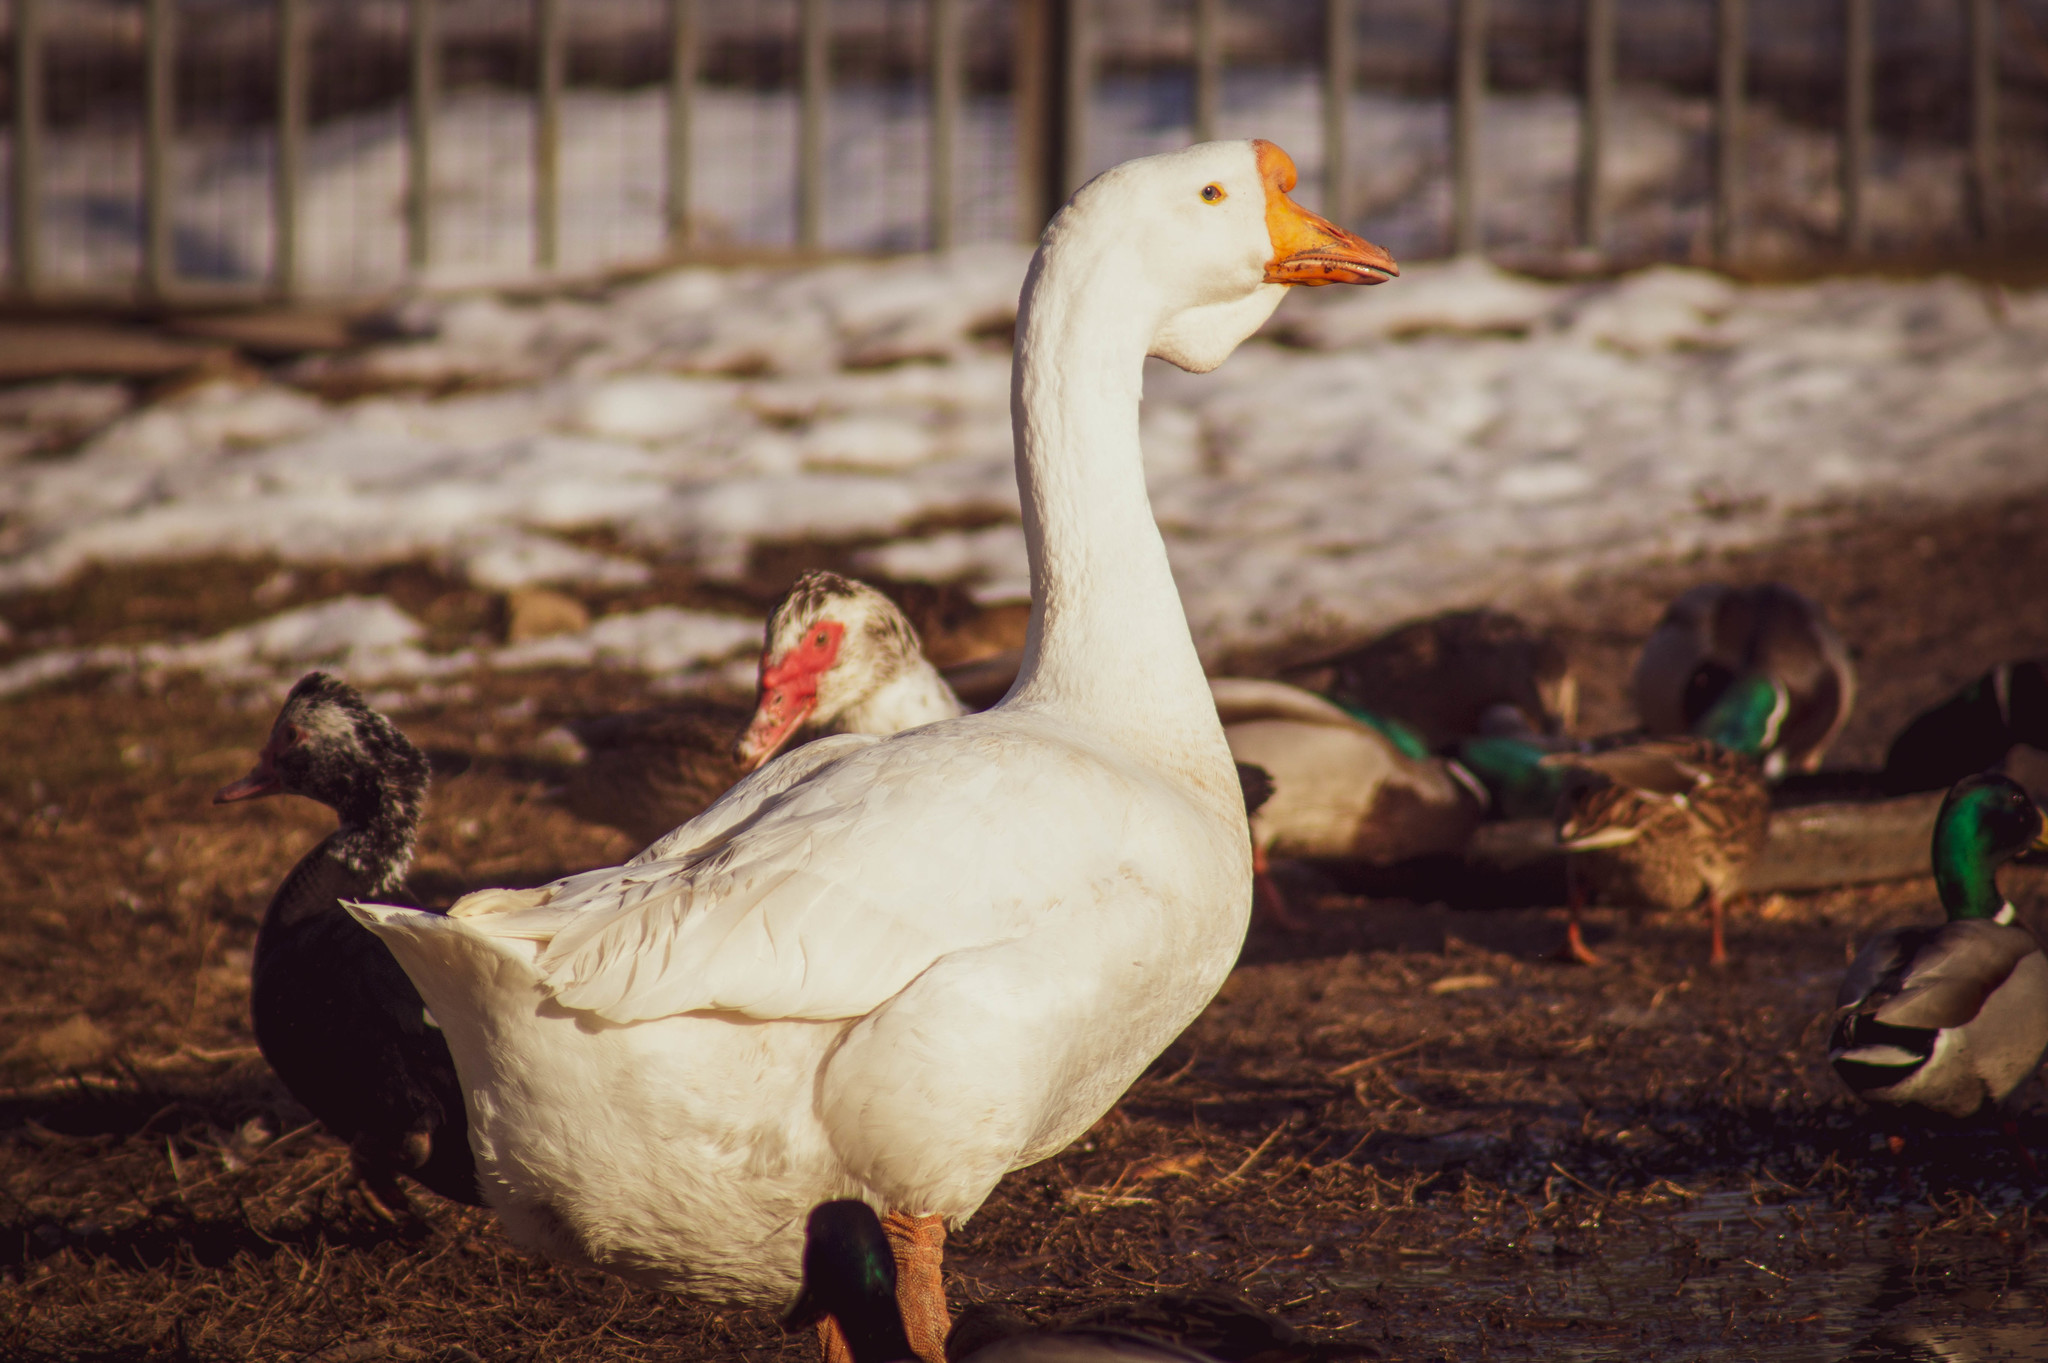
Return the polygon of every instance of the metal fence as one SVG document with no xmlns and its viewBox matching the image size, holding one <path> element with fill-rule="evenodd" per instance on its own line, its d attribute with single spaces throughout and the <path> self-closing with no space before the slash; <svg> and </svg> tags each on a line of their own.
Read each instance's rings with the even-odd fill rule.
<svg viewBox="0 0 2048 1363">
<path fill-rule="evenodd" d="M 1544 88 L 1574 106 L 1567 238 L 1541 244 L 1560 259 L 1745 258 L 1758 145 L 1751 56 L 1797 8 L 1735 0 L 1669 0 L 1631 12 L 1604 0 L 742 0 L 11 0 L 7 200 L 10 284 L 16 297 L 128 290 L 154 301 L 257 291 L 287 298 L 459 276 L 555 275 L 733 250 L 938 249 L 989 236 L 1033 237 L 1052 206 L 1119 154 L 1230 132 L 1233 89 L 1278 122 L 1304 114 L 1309 196 L 1347 223 L 1369 225 L 1395 192 L 1360 181 L 1379 153 L 1359 133 L 1387 122 L 1359 99 L 1422 101 L 1444 111 L 1442 235 L 1420 247 L 1483 253 L 1502 176 L 1483 151 L 1502 120 L 1492 103 Z M 2001 94 L 2018 84 L 2033 109 L 2048 81 L 2048 46 L 2021 0 L 1910 0 L 1915 22 L 1960 28 L 1961 79 L 1915 106 L 1919 141 L 1942 143 L 1961 183 L 1929 239 L 1948 252 L 2042 218 L 2033 162 L 2017 172 L 2001 139 Z M 1711 87 L 1665 121 L 1706 148 L 1705 229 L 1616 239 L 1616 150 L 1622 25 L 1654 9 L 1674 34 L 1696 20 L 1708 50 L 1663 73 L 1677 99 L 1703 60 Z M 1802 49 L 1808 143 L 1817 105 L 1834 100 L 1832 228 L 1807 227 L 1804 245 L 1858 256 L 1872 250 L 1885 53 L 1918 41 L 1886 30 L 1909 0 L 1809 0 L 1802 13 L 1826 18 Z M 1892 231 L 1887 250 L 1926 247 Z"/>
</svg>

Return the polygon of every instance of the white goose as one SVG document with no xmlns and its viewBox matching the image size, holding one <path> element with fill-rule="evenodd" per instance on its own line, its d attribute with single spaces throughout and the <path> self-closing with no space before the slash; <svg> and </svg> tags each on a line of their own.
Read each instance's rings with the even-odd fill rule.
<svg viewBox="0 0 2048 1363">
<path fill-rule="evenodd" d="M 937 1361 L 946 1320 L 938 1262 L 944 1224 L 964 1222 L 1007 1172 L 1050 1156 L 1084 1132 L 1211 999 L 1236 958 L 1250 907 L 1250 845 L 1239 784 L 1148 503 L 1137 432 L 1146 355 L 1201 373 L 1215 367 L 1272 312 L 1288 284 L 1383 281 L 1397 271 L 1385 252 L 1295 206 L 1293 163 L 1269 142 L 1211 143 L 1118 166 L 1082 188 L 1047 228 L 1021 297 L 1012 407 L 1033 600 L 1024 668 L 999 707 L 886 737 L 832 736 L 779 758 L 629 862 L 530 890 L 481 890 L 443 916 L 368 904 L 355 910 L 402 963 L 447 1034 L 466 1091 L 481 1187 L 518 1243 L 650 1286 L 784 1310 L 798 1293 L 806 1214 L 821 1200 L 856 1196 L 890 1214 L 906 1269 L 900 1292 L 919 1354 Z"/>
</svg>

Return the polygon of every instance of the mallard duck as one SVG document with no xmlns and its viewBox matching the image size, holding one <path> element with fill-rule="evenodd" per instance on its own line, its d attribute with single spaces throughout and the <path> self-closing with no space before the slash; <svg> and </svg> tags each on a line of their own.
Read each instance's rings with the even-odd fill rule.
<svg viewBox="0 0 2048 1363">
<path fill-rule="evenodd" d="M 2014 907 L 1996 887 L 1997 869 L 2024 850 L 2048 848 L 2041 814 L 2018 782 L 1989 773 L 1963 779 L 1950 790 L 1937 818 L 1932 847 L 1934 879 L 1947 920 L 1942 926 L 1894 928 L 1870 940 L 1857 955 L 1839 988 L 1827 1055 L 1838 1076 L 1865 1102 L 1967 1118 L 1988 1104 L 1999 1104 L 2036 1070 L 2048 1048 L 2048 958 L 2031 932 L 2014 922 Z"/>
<path fill-rule="evenodd" d="M 1569 768 L 1583 777 L 1567 782 L 1556 813 L 1557 841 L 1567 850 L 1570 917 L 1566 950 L 1571 958 L 1590 965 L 1600 960 L 1584 943 L 1580 919 L 1585 903 L 1595 896 L 1635 906 L 1676 910 L 1704 900 L 1711 924 L 1710 963 L 1726 964 L 1724 921 L 1728 903 L 1739 891 L 1742 874 L 1763 846 L 1769 823 L 1769 791 L 1756 755 L 1773 741 L 1788 704 L 1783 686 L 1764 674 L 1746 674 L 1701 719 L 1702 737 L 1632 739 L 1542 758 L 1545 765 Z"/>
<path fill-rule="evenodd" d="M 900 1237 L 892 1236 L 868 1204 L 850 1199 L 821 1203 L 806 1220 L 800 1297 L 784 1322 L 788 1329 L 826 1323 L 826 1363 L 907 1363 L 919 1357 L 910 1344 L 904 1308 L 915 1309 L 916 1295 L 902 1291 L 900 1267 L 907 1267 Z M 1003 1321 L 997 1329 L 955 1332 L 947 1341 L 946 1356 L 955 1363 L 1149 1363 L 1219 1363 L 1214 1358 L 1174 1342 L 1111 1324 L 1072 1324 L 1052 1329 L 1033 1329 L 1022 1322 Z"/>
<path fill-rule="evenodd" d="M 250 774 L 216 792 L 214 803 L 238 802 L 283 793 L 302 795 L 336 810 L 340 826 L 303 857 L 279 885 L 260 923 L 253 955 L 250 1019 L 260 1051 L 294 1097 L 349 1147 L 357 1175 L 379 1202 L 395 1212 L 407 1206 L 395 1176 L 402 1174 L 455 1201 L 480 1204 L 460 1084 L 443 1033 L 426 1017 L 419 993 L 384 945 L 349 917 L 341 901 L 369 897 L 400 903 L 429 780 L 428 759 L 351 687 L 316 671 L 292 687 Z"/>
<path fill-rule="evenodd" d="M 1565 652 L 1550 636 L 1512 615 L 1487 609 L 1448 613 L 1404 625 L 1361 647 L 1285 671 L 1285 679 L 1322 693 L 1349 710 L 1398 720 L 1419 733 L 1426 747 L 1437 752 L 1485 729 L 1489 710 L 1510 707 L 1531 732 L 1548 735 L 1570 727 L 1576 718 L 1577 684 Z"/>
<path fill-rule="evenodd" d="M 1739 676 L 1762 674 L 1785 687 L 1788 709 L 1777 738 L 1758 755 L 1771 780 L 1791 770 L 1814 771 L 1849 717 L 1855 697 L 1855 674 L 1848 652 L 1821 605 L 1793 589 L 1775 582 L 1746 587 L 1710 583 L 1685 592 L 1669 605 L 1645 645 L 1631 680 L 1638 717 L 1647 733 L 1660 735 L 1691 734 Z"/>
<path fill-rule="evenodd" d="M 1948 788 L 1965 776 L 1998 766 L 2016 745 L 2048 750 L 2048 659 L 2022 659 L 2000 664 L 1964 685 L 1944 701 L 1919 714 L 1892 740 L 1880 782 L 1891 795 Z"/>
<path fill-rule="evenodd" d="M 868 584 L 816 569 L 802 575 L 773 609 L 767 621 L 754 710 L 708 701 L 590 718 L 565 725 L 586 751 L 563 787 L 563 804 L 580 817 L 620 829 L 644 845 L 684 823 L 798 736 L 841 733 L 886 734 L 964 713 L 964 707 L 927 658 L 909 620 L 892 600 Z"/>
<path fill-rule="evenodd" d="M 1319 696 L 1281 682 L 1217 677 L 1209 685 L 1234 758 L 1269 774 L 1272 794 L 1251 816 L 1257 892 L 1265 912 L 1282 927 L 1302 928 L 1266 872 L 1271 858 L 1331 860 L 1381 865 L 1462 849 L 1485 808 L 1486 793 L 1462 770 L 1429 754 L 1413 738 L 1361 720 Z"/>
<path fill-rule="evenodd" d="M 1209 1003 L 1236 961 L 1251 910 L 1251 846 L 1241 787 L 1147 497 L 1137 415 L 1147 355 L 1199 372 L 1212 369 L 1267 319 L 1290 284 L 1383 281 L 1395 272 L 1386 253 L 1292 204 L 1293 163 L 1269 142 L 1215 142 L 1126 164 L 1090 180 L 1049 224 L 1020 298 L 1012 408 L 1033 602 L 1022 675 L 996 708 L 879 737 L 836 734 L 782 755 L 632 860 L 536 888 L 476 891 L 443 916 L 364 902 L 353 910 L 394 950 L 446 1030 L 463 1079 L 484 1192 L 515 1243 L 654 1287 L 788 1311 L 800 1287 L 804 1218 L 817 1203 L 855 1193 L 902 1221 L 927 1273 L 913 1279 L 912 1344 L 927 1363 L 941 1363 L 940 1246 L 1011 1171 L 1051 1156 L 1087 1130 Z"/>
</svg>

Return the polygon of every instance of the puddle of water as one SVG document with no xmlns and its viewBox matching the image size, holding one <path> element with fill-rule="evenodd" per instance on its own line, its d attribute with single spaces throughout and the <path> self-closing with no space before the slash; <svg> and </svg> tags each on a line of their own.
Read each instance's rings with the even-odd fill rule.
<svg viewBox="0 0 2048 1363">
<path fill-rule="evenodd" d="M 1709 1192 L 1664 1215 L 1612 1218 L 1597 1230 L 1543 1229 L 1485 1252 L 1405 1257 L 1373 1270 L 1329 1277 L 1330 1286 L 1364 1292 L 1399 1336 L 1403 1317 L 1438 1316 L 1431 1332 L 1465 1325 L 1472 1348 L 1462 1356 L 1537 1357 L 1559 1363 L 1642 1363 L 1645 1359 L 1750 1361 L 1767 1356 L 1775 1363 L 1968 1363 L 2048 1359 L 2048 1288 L 2036 1263 L 1993 1237 L 1944 1235 L 1935 1243 L 1906 1223 L 1891 1224 L 1810 1202 L 1758 1205 L 1747 1192 Z"/>
</svg>

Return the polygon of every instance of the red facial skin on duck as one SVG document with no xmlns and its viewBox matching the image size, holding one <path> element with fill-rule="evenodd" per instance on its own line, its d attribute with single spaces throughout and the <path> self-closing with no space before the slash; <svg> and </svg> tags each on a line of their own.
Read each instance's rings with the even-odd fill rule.
<svg viewBox="0 0 2048 1363">
<path fill-rule="evenodd" d="M 213 803 L 228 803 L 265 797 L 283 792 L 283 782 L 275 766 L 277 756 L 297 744 L 301 737 L 297 728 L 287 725 L 274 733 L 259 754 L 257 764 L 249 774 L 217 791 L 213 798 Z"/>
<path fill-rule="evenodd" d="M 735 759 L 749 772 L 764 764 L 781 749 L 815 709 L 820 678 L 837 660 L 844 635 L 844 624 L 826 619 L 812 626 L 798 644 L 778 659 L 764 652 L 759 673 L 759 695 L 755 715 L 735 748 Z"/>
</svg>

